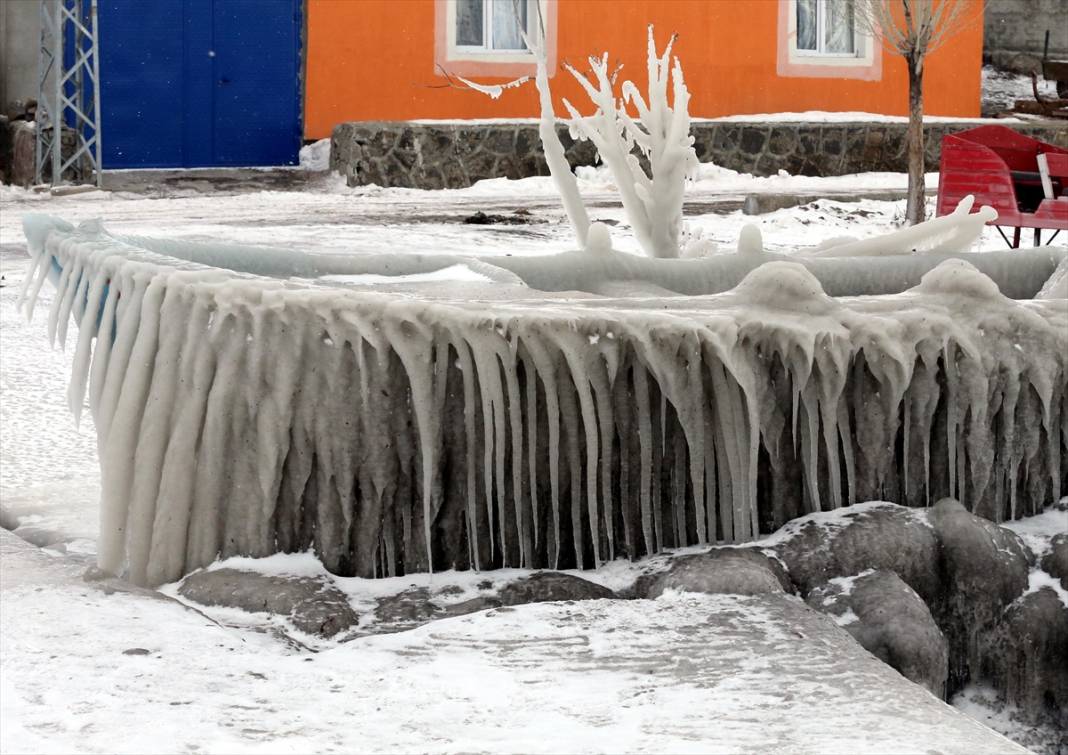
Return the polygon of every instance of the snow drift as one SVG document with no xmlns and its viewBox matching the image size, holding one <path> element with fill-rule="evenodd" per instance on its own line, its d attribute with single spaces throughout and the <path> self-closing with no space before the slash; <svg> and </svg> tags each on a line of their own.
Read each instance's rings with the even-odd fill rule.
<svg viewBox="0 0 1068 755">
<path fill-rule="evenodd" d="M 868 258 L 777 258 L 758 251 L 678 261 L 631 257 L 607 249 L 543 257 L 336 256 L 112 236 L 97 224 L 75 228 L 57 219 L 31 216 L 24 221 L 36 272 L 26 280 L 29 308 L 46 276 L 59 287 L 47 328 L 62 344 L 70 319 L 80 324 L 69 397 L 76 415 L 87 398 L 97 426 L 103 479 L 100 566 L 142 584 L 162 584 L 222 557 L 314 549 L 329 570 L 344 575 L 389 575 L 431 568 L 588 567 L 613 558 L 709 541 L 743 541 L 803 514 L 876 498 L 921 506 L 951 495 L 992 521 L 1032 514 L 1060 495 L 1068 464 L 1068 303 L 1059 284 L 1068 250 L 1053 248 L 976 255 L 894 254 Z M 403 276 L 463 264 L 492 283 L 405 283 Z M 355 288 L 317 278 L 367 273 L 398 276 L 396 285 Z"/>
</svg>

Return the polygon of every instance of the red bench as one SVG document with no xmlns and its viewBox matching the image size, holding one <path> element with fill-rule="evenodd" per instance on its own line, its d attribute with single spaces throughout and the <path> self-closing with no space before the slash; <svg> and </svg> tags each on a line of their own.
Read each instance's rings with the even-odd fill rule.
<svg viewBox="0 0 1068 755">
<path fill-rule="evenodd" d="M 938 215 L 948 215 L 966 195 L 974 195 L 978 206 L 989 205 L 997 210 L 998 218 L 992 222 L 1012 248 L 1019 247 L 1022 228 L 1034 228 L 1036 246 L 1040 244 L 1042 229 L 1054 230 L 1047 244 L 1062 230 L 1068 232 L 1068 150 L 1024 136 L 1004 126 L 987 125 L 943 137 L 942 142 L 937 210 Z M 1013 238 L 1010 242 L 1001 226 L 1015 228 Z M 1039 154 L 1045 156 L 1045 166 L 1040 165 Z"/>
</svg>

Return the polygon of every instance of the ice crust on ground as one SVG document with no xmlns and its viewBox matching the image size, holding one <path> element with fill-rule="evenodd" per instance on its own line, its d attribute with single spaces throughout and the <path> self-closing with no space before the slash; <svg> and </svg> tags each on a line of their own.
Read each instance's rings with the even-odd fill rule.
<svg viewBox="0 0 1068 755">
<path fill-rule="evenodd" d="M 70 319 L 80 322 L 69 398 L 77 414 L 86 393 L 96 422 L 103 476 L 100 565 L 140 583 L 160 584 L 223 557 L 313 549 L 331 572 L 379 577 L 431 568 L 579 566 L 696 543 L 746 540 L 803 514 L 883 497 L 920 506 L 951 494 L 994 521 L 1029 514 L 1061 494 L 1068 440 L 1065 369 L 1068 347 L 1068 300 L 1016 301 L 1035 295 L 1068 252 L 1052 248 L 998 254 L 786 261 L 763 253 L 665 261 L 614 253 L 569 253 L 543 258 L 347 257 L 114 237 L 97 224 L 77 229 L 52 218 L 27 218 L 26 233 L 37 268 L 27 280 L 30 303 L 50 274 L 59 286 L 47 323 L 51 336 L 64 343 Z M 433 290 L 413 283 L 399 295 L 292 282 L 290 276 L 415 272 L 490 263 L 511 282 Z M 632 286 L 626 298 L 597 297 L 599 288 L 615 280 Z M 664 289 L 691 295 L 663 298 Z"/>
<path fill-rule="evenodd" d="M 926 693 L 868 654 L 831 621 L 784 597 L 668 596 L 655 601 L 590 601 L 523 606 L 511 611 L 486 611 L 395 634 L 361 638 L 312 653 L 302 652 L 257 632 L 239 632 L 171 601 L 128 592 L 108 595 L 81 580 L 81 566 L 45 554 L 1 530 L 3 610 L 0 614 L 0 748 L 5 752 L 296 752 L 337 750 L 347 752 L 832 752 L 1001 753 L 1024 751 Z"/>
</svg>

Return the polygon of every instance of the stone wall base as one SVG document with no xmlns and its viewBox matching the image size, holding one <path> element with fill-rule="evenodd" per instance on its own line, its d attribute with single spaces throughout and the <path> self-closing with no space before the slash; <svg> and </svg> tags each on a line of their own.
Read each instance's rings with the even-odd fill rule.
<svg viewBox="0 0 1068 755">
<path fill-rule="evenodd" d="M 345 175 L 349 184 L 432 189 L 467 187 L 479 180 L 500 177 L 512 179 L 548 174 L 535 122 L 456 123 L 348 122 L 339 124 L 332 133 L 331 168 Z M 832 176 L 873 171 L 905 172 L 905 122 L 817 122 L 703 121 L 691 125 L 699 160 L 757 176 L 775 175 L 780 169 L 796 175 Z M 925 126 L 927 170 L 937 170 L 942 136 L 976 126 L 972 121 L 930 123 Z M 1068 148 L 1068 123 L 1041 122 L 1011 125 L 1016 131 Z M 590 142 L 575 142 L 563 127 L 559 130 L 571 166 L 594 165 L 597 156 Z"/>
</svg>

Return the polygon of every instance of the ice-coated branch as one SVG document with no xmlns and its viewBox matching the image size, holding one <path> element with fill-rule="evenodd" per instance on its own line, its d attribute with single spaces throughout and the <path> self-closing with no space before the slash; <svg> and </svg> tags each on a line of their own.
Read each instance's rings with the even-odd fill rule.
<svg viewBox="0 0 1068 755">
<path fill-rule="evenodd" d="M 976 213 L 971 213 L 975 196 L 969 195 L 962 199 L 951 214 L 939 217 L 887 234 L 870 239 L 858 240 L 852 239 L 839 243 L 827 243 L 807 254 L 810 256 L 841 257 L 893 255 L 924 253 L 938 254 L 958 252 L 973 247 L 980 237 L 986 224 L 996 219 L 998 215 L 994 207 L 982 206 Z"/>
<path fill-rule="evenodd" d="M 474 82 L 460 76 L 456 76 L 455 78 L 471 89 L 479 92 L 488 96 L 492 99 L 498 99 L 505 89 L 517 88 L 528 82 L 531 78 L 528 76 L 521 77 L 502 84 L 494 85 L 485 85 Z"/>
<path fill-rule="evenodd" d="M 589 59 L 590 77 L 565 62 L 564 68 L 574 77 L 596 108 L 594 113 L 584 117 L 570 101 L 563 99 L 573 135 L 592 142 L 603 164 L 611 171 L 626 214 L 640 247 L 651 257 L 674 258 L 681 256 L 682 207 L 685 183 L 698 164 L 689 130 L 688 93 L 679 61 L 671 55 L 676 36 L 672 36 L 661 54 L 657 52 L 652 25 L 648 26 L 647 43 L 647 91 L 644 96 L 630 80 L 621 85 L 621 97 L 616 97 L 615 86 L 620 67 L 610 69 L 608 53 Z M 541 35 L 521 33 L 536 62 L 535 84 L 540 104 L 539 134 L 548 168 L 581 247 L 588 248 L 590 220 L 558 134 L 544 46 L 544 27 L 539 4 L 538 17 Z M 507 89 L 523 86 L 531 78 L 522 77 L 504 84 L 486 85 L 443 72 L 448 80 L 457 79 L 463 86 L 496 99 Z M 637 117 L 627 112 L 627 105 L 633 105 Z"/>
<path fill-rule="evenodd" d="M 679 60 L 670 56 L 677 36 L 672 36 L 662 53 L 657 52 L 653 28 L 649 26 L 647 47 L 647 92 L 645 98 L 631 80 L 621 85 L 622 100 L 615 97 L 613 76 L 608 75 L 608 54 L 589 60 L 593 81 L 570 65 L 567 69 L 583 88 L 597 109 L 593 116 L 583 117 L 571 103 L 564 100 L 576 131 L 595 145 L 603 162 L 612 173 L 621 194 L 623 206 L 640 245 L 651 257 L 679 257 L 683 196 L 686 181 L 698 163 L 689 131 L 688 94 Z M 626 109 L 632 103 L 637 113 L 636 120 Z M 648 166 L 644 167 L 634 150 L 641 154 Z"/>
<path fill-rule="evenodd" d="M 574 230 L 580 247 L 584 250 L 587 246 L 590 223 L 587 211 L 578 188 L 577 180 L 566 158 L 565 150 L 556 131 L 557 124 L 549 82 L 547 56 L 543 43 L 545 32 L 540 2 L 537 6 L 537 18 L 540 34 L 532 35 L 521 29 L 522 39 L 534 57 L 536 68 L 534 82 L 539 95 L 539 136 L 550 175 L 559 194 L 566 214 Z M 442 70 L 443 75 L 450 81 L 454 77 L 466 87 L 495 99 L 499 98 L 505 89 L 519 88 L 531 80 L 531 76 L 524 76 L 503 84 L 495 85 L 480 84 Z"/>
<path fill-rule="evenodd" d="M 578 188 L 577 180 L 566 158 L 565 151 L 556 130 L 556 119 L 549 82 L 547 58 L 543 44 L 544 30 L 539 2 L 537 6 L 539 25 L 542 29 L 540 37 L 536 41 L 524 31 L 523 38 L 526 45 L 533 52 L 536 62 L 535 85 L 539 95 L 540 112 L 539 123 L 539 135 L 547 165 L 567 215 L 581 247 L 586 249 L 590 224 L 587 211 Z"/>
</svg>

